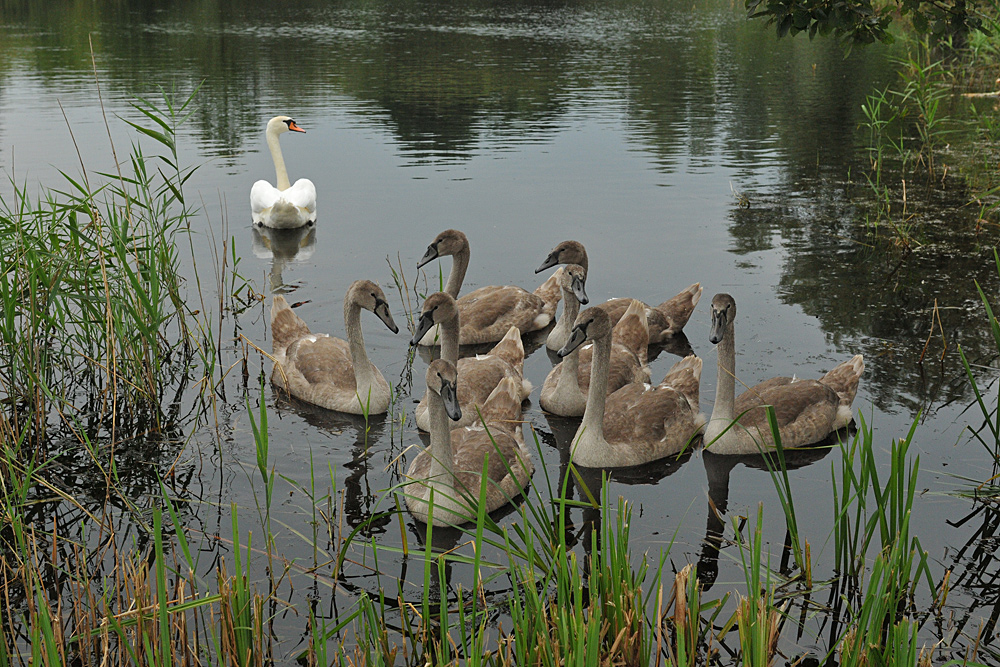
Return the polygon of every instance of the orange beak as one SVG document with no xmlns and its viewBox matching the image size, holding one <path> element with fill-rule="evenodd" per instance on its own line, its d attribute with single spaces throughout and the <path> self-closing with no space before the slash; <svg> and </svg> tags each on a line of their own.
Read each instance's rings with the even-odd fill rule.
<svg viewBox="0 0 1000 667">
<path fill-rule="evenodd" d="M 288 125 L 289 129 L 292 131 L 300 132 L 305 133 L 305 130 L 298 126 L 295 122 L 296 121 L 290 121 Z"/>
</svg>

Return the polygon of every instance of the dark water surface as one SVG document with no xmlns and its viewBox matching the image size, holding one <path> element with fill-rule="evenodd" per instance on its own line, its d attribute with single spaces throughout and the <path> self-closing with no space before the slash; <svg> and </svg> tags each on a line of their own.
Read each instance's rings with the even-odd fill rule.
<svg viewBox="0 0 1000 667">
<path fill-rule="evenodd" d="M 592 261 L 587 290 L 593 302 L 628 295 L 656 304 L 698 280 L 706 293 L 685 331 L 691 349 L 705 359 L 701 408 L 709 414 L 714 399 L 716 354 L 708 340 L 710 296 L 726 290 L 738 300 L 738 377 L 749 385 L 776 375 L 818 376 L 849 355 L 864 353 L 867 367 L 855 406 L 873 426 L 887 465 L 889 445 L 921 415 L 914 446 L 922 472 L 912 529 L 932 558 L 935 576 L 955 567 L 948 611 L 966 633 L 1000 610 L 998 588 L 982 584 L 996 571 L 990 512 L 961 521 L 977 507 L 948 493 L 991 475 L 991 460 L 963 431 L 981 422 L 957 355 L 959 343 L 974 364 L 992 360 L 974 279 L 996 293 L 990 240 L 973 236 L 976 211 L 960 207 L 969 195 L 955 178 L 931 189 L 914 184 L 910 205 L 926 224 L 915 253 L 873 243 L 865 228 L 867 159 L 858 142 L 864 95 L 893 82 L 892 53 L 877 45 L 846 58 L 832 41 L 774 40 L 771 33 L 725 1 L 666 2 L 346 2 L 0 3 L 0 163 L 5 197 L 12 179 L 34 192 L 80 170 L 60 103 L 89 172 L 112 171 L 112 159 L 91 63 L 89 37 L 116 151 L 123 157 L 135 135 L 115 115 L 137 119 L 128 102 L 164 87 L 185 96 L 201 83 L 195 113 L 180 134 L 182 162 L 203 165 L 189 184 L 188 200 L 201 202 L 194 261 L 210 276 L 213 246 L 233 236 L 241 272 L 261 295 L 281 284 L 314 330 L 343 336 L 342 298 L 351 280 L 369 278 L 385 287 L 397 323 L 406 319 L 386 258 L 398 260 L 412 285 L 415 263 L 436 233 L 452 226 L 467 232 L 473 258 L 464 291 L 488 284 L 539 285 L 533 270 L 557 242 L 571 237 L 586 244 Z M 314 460 L 319 496 L 336 483 L 337 520 L 348 530 L 391 504 L 384 496 L 420 443 L 411 417 L 427 361 L 419 357 L 393 419 L 359 420 L 288 402 L 267 387 L 272 458 L 278 473 L 275 515 L 278 553 L 311 566 L 312 509 L 304 492 Z M 733 461 L 696 452 L 687 459 L 613 477 L 610 491 L 633 502 L 633 552 L 657 555 L 673 539 L 671 567 L 702 560 L 703 571 L 712 570 L 713 552 L 704 545 L 710 499 L 730 516 L 752 516 L 764 501 L 765 531 L 776 563 L 786 528 L 771 479 L 759 460 Z M 216 424 L 184 434 L 184 450 L 162 454 L 184 472 L 189 536 L 201 547 L 206 574 L 229 548 L 199 535 L 230 535 L 229 502 L 239 503 L 243 529 L 259 532 L 254 496 L 261 488 L 245 400 L 259 401 L 254 378 L 271 364 L 251 353 L 247 394 L 235 370 Z M 281 138 L 291 178 L 309 177 L 317 186 L 319 219 L 314 237 L 284 245 L 251 231 L 247 198 L 253 180 L 275 176 L 262 134 L 267 118 L 291 114 L 309 133 Z M 354 591 L 396 590 L 395 576 L 406 576 L 403 594 L 419 600 L 423 564 L 382 557 L 380 578 L 361 565 L 348 568 L 350 587 L 331 592 L 328 566 L 318 581 L 299 573 L 283 596 L 300 609 L 276 619 L 282 656 L 303 648 L 305 595 L 318 595 L 321 613 L 348 609 Z M 791 477 L 796 506 L 820 579 L 833 575 L 831 464 L 839 470 L 839 451 L 797 455 Z M 394 384 L 409 377 L 405 331 L 394 337 L 374 317 L 361 318 L 372 360 Z M 537 406 L 537 390 L 524 416 L 541 440 L 546 469 L 559 475 L 576 422 L 548 419 Z M 269 351 L 268 304 L 252 308 L 224 327 L 228 366 L 246 353 L 240 334 Z M 831 629 L 810 608 L 801 633 L 784 632 L 786 654 L 828 651 Z M 392 520 L 375 524 L 367 533 L 380 545 L 418 544 L 424 527 Z M 741 586 L 737 549 L 723 545 L 712 595 Z M 542 348 L 525 360 L 526 375 L 539 388 L 552 365 Z M 943 363 L 940 333 L 920 365 L 936 298 L 948 346 Z M 661 378 L 677 357 L 666 351 L 653 363 L 652 377 Z M 450 585 L 471 583 L 469 568 L 455 565 Z M 733 189 L 750 197 L 750 209 L 739 208 Z M 949 632 L 927 626 L 927 642 Z M 509 585 L 503 576 L 493 583 L 499 597 Z M 429 265 L 428 282 L 436 285 L 437 265 Z"/>
</svg>

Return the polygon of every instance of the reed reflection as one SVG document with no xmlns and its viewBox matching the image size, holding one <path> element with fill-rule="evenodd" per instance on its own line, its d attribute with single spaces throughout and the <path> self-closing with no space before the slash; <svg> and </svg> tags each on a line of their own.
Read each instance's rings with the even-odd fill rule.
<svg viewBox="0 0 1000 667">
<path fill-rule="evenodd" d="M 133 600 L 139 576 L 149 576 L 155 557 L 154 512 L 160 512 L 160 532 L 166 541 L 179 532 L 189 535 L 204 535 L 213 532 L 212 503 L 204 502 L 214 481 L 202 479 L 200 465 L 191 461 L 178 461 L 187 442 L 180 426 L 171 425 L 166 432 L 149 432 L 123 437 L 110 447 L 93 432 L 93 450 L 80 446 L 80 433 L 70 426 L 52 426 L 48 432 L 48 457 L 37 479 L 45 484 L 33 483 L 20 490 L 26 495 L 18 515 L 5 515 L 0 524 L 0 556 L 8 567 L 20 562 L 25 543 L 30 542 L 32 551 L 43 557 L 30 566 L 51 600 L 99 599 L 106 594 L 110 600 Z M 4 581 L 5 610 L 21 610 L 31 603 L 24 587 L 14 577 Z M 32 639 L 21 624 L 11 623 L 8 629 L 14 638 L 30 648 Z M 174 522 L 165 506 L 168 501 L 173 511 Z M 7 478 L 7 494 L 15 488 Z"/>
<path fill-rule="evenodd" d="M 443 599 L 454 600 L 456 593 L 451 583 L 454 567 L 453 559 L 461 545 L 472 543 L 470 538 L 460 527 L 432 526 L 416 521 L 409 521 L 407 530 L 414 536 L 421 551 L 421 556 L 425 553 L 429 537 L 432 556 L 430 568 L 429 590 L 425 592 L 432 604 L 437 605 Z M 417 599 L 422 600 L 423 591 L 419 591 Z M 407 582 L 405 575 L 400 582 Z M 464 588 L 471 589 L 471 583 Z"/>
<path fill-rule="evenodd" d="M 971 637 L 984 638 L 984 643 L 991 643 L 989 638 L 994 638 L 1000 618 L 1000 594 L 997 584 L 1000 578 L 1000 510 L 996 503 L 1000 488 L 995 482 L 1000 476 L 1000 452 L 993 450 L 993 463 L 981 473 L 987 481 L 961 489 L 956 494 L 972 498 L 972 506 L 961 518 L 946 521 L 949 528 L 971 530 L 960 546 L 947 548 L 944 561 L 950 567 L 950 588 L 968 593 L 952 606 L 957 617 L 955 623 L 957 631 Z M 994 650 L 993 658 L 1000 657 L 1000 652 Z"/>
</svg>

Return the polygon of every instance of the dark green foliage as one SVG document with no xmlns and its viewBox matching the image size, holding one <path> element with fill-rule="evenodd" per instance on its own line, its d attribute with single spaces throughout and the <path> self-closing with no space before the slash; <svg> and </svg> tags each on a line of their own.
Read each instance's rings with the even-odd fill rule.
<svg viewBox="0 0 1000 667">
<path fill-rule="evenodd" d="M 937 2 L 928 2 L 921 0 L 889 0 L 885 2 L 873 2 L 869 0 L 745 0 L 749 18 L 764 18 L 769 25 L 775 25 L 778 37 L 806 31 L 811 39 L 818 34 L 825 35 L 833 33 L 848 51 L 855 45 L 864 45 L 878 41 L 887 43 L 894 40 L 888 29 L 895 17 L 908 18 L 913 28 L 920 34 L 932 37 L 934 41 L 950 40 L 954 46 L 963 46 L 969 33 L 975 31 L 989 32 L 980 7 L 974 0 L 941 0 Z"/>
</svg>

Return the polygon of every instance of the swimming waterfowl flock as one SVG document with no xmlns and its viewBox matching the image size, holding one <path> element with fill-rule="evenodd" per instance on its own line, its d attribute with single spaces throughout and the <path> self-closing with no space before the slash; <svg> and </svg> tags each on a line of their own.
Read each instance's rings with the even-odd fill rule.
<svg viewBox="0 0 1000 667">
<path fill-rule="evenodd" d="M 440 356 L 426 367 L 426 393 L 416 409 L 416 426 L 430 434 L 430 445 L 410 462 L 404 487 L 406 505 L 416 519 L 438 525 L 456 525 L 475 519 L 482 503 L 489 513 L 517 499 L 530 480 L 535 466 L 522 434 L 522 405 L 533 389 L 524 376 L 525 351 L 521 335 L 549 329 L 544 345 L 560 359 L 547 376 L 540 394 L 540 407 L 553 414 L 582 419 L 570 446 L 569 456 L 576 466 L 595 468 L 637 467 L 691 449 L 698 439 L 714 454 L 739 455 L 769 452 L 777 447 L 766 409 L 771 405 L 782 447 L 795 448 L 817 443 L 851 423 L 851 408 L 865 364 L 857 354 L 817 380 L 782 377 L 765 380 L 735 397 L 735 298 L 723 293 L 712 298 L 710 342 L 718 347 L 718 376 L 714 406 L 710 418 L 700 412 L 701 358 L 690 354 L 674 364 L 660 383 L 651 385 L 648 352 L 680 333 L 698 304 L 704 289 L 696 282 L 656 307 L 625 297 L 580 310 L 588 304 L 589 257 L 582 243 L 570 240 L 556 245 L 534 273 L 558 266 L 553 275 L 531 293 L 517 286 L 487 286 L 459 296 L 470 261 L 470 245 L 465 233 L 451 229 L 438 233 L 416 265 L 418 269 L 438 258 L 453 257 L 445 289 L 424 299 L 410 345 L 440 348 Z M 296 398 L 333 410 L 373 416 L 389 411 L 394 390 L 368 358 L 361 329 L 361 309 L 373 312 L 394 333 L 398 332 L 382 290 L 371 281 L 359 280 L 350 286 L 343 302 L 347 341 L 312 332 L 279 293 L 272 299 L 273 383 Z M 255 183 L 251 199 L 254 225 L 270 227 L 298 227 L 315 222 L 315 188 L 303 178 L 291 187 L 311 195 L 311 200 L 296 203 L 291 195 L 277 138 L 282 131 L 301 131 L 292 119 L 281 115 L 268 122 L 267 137 L 278 175 L 278 188 L 264 196 L 266 181 Z M 462 357 L 460 346 L 494 343 L 487 353 Z M 563 314 L 556 319 L 558 302 L 563 301 Z"/>
</svg>

